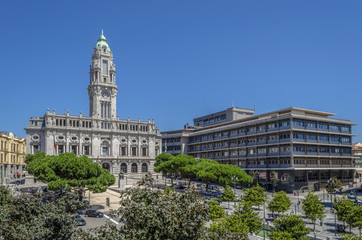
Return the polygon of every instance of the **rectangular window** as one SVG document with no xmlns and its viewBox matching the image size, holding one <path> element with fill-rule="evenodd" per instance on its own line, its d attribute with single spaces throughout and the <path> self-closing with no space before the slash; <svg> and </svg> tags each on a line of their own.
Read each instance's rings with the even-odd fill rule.
<svg viewBox="0 0 362 240">
<path fill-rule="evenodd" d="M 147 148 L 142 148 L 142 156 L 145 156 L 143 157 L 147 156 Z"/>
<path fill-rule="evenodd" d="M 103 146 L 102 149 L 102 155 L 104 156 L 108 155 L 108 147 L 107 146 Z"/>
<path fill-rule="evenodd" d="M 71 146 L 71 152 L 75 154 L 77 154 L 77 146 Z"/>
<path fill-rule="evenodd" d="M 293 120 L 293 126 L 296 127 L 304 127 L 305 125 L 303 121 L 301 120 Z"/>
<path fill-rule="evenodd" d="M 35 152 L 39 151 L 39 146 L 37 145 L 33 145 L 33 153 L 37 153 Z"/>
<path fill-rule="evenodd" d="M 132 156 L 136 156 L 137 154 L 137 148 L 135 147 L 133 147 L 131 148 L 132 152 Z"/>
<path fill-rule="evenodd" d="M 121 147 L 121 154 L 122 156 L 126 156 L 126 147 Z"/>
<path fill-rule="evenodd" d="M 60 154 L 64 152 L 63 145 L 59 145 L 57 146 L 58 148 L 58 154 Z"/>
<path fill-rule="evenodd" d="M 329 137 L 326 135 L 320 135 L 319 137 L 319 141 L 324 141 L 328 142 L 329 141 Z"/>
<path fill-rule="evenodd" d="M 84 155 L 90 155 L 89 146 L 84 146 Z"/>
<path fill-rule="evenodd" d="M 339 131 L 339 127 L 336 125 L 330 125 L 330 131 L 338 132 Z"/>
<path fill-rule="evenodd" d="M 306 122 L 306 127 L 309 128 L 316 128 L 317 126 L 318 125 L 314 122 Z"/>
<path fill-rule="evenodd" d="M 308 141 L 309 140 L 316 141 L 317 140 L 317 136 L 315 135 L 307 134 L 306 136 Z"/>
<path fill-rule="evenodd" d="M 102 73 L 104 74 L 108 74 L 108 62 L 107 61 L 103 61 L 102 64 Z"/>
</svg>

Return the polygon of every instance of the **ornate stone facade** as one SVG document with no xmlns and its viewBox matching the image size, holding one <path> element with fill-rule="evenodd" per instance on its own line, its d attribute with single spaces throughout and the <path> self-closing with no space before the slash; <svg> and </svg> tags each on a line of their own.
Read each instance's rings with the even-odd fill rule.
<svg viewBox="0 0 362 240">
<path fill-rule="evenodd" d="M 98 163 L 104 168 L 108 169 L 117 179 L 121 170 L 127 175 L 138 175 L 149 171 L 153 172 L 155 157 L 161 153 L 161 135 L 153 120 L 144 121 L 127 119 L 122 121 L 116 114 L 116 101 L 117 91 L 115 66 L 113 62 L 113 55 L 102 32 L 95 47 L 90 68 L 90 83 L 88 87 L 89 103 L 89 110 L 90 116 L 76 115 L 70 115 L 68 111 L 64 114 L 57 114 L 48 110 L 43 117 L 31 117 L 28 126 L 25 128 L 27 141 L 26 148 L 27 153 L 34 153 L 37 151 L 42 151 L 49 155 L 56 155 L 65 152 L 72 152 L 78 155 L 86 155 Z"/>
</svg>

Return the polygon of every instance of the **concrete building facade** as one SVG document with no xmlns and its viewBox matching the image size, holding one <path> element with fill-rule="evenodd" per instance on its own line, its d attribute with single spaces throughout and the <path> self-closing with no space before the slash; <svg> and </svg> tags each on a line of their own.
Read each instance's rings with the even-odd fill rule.
<svg viewBox="0 0 362 240">
<path fill-rule="evenodd" d="M 262 184 L 269 185 L 271 171 L 277 172 L 280 188 L 288 191 L 297 190 L 307 185 L 311 190 L 317 190 L 324 187 L 328 179 L 335 176 L 345 184 L 352 182 L 355 169 L 352 156 L 352 125 L 355 125 L 351 121 L 331 118 L 335 114 L 318 111 L 296 108 L 289 108 L 258 115 L 246 116 L 239 119 L 202 127 L 195 127 L 185 126 L 185 129 L 173 131 L 162 132 L 164 151 L 175 155 L 181 153 L 191 155 L 198 158 L 207 158 L 216 160 L 221 163 L 236 164 L 246 171 L 255 171 L 258 175 L 258 181 Z"/>
<path fill-rule="evenodd" d="M 26 152 L 32 154 L 38 151 L 44 152 L 48 155 L 55 155 L 66 152 L 72 152 L 78 155 L 86 155 L 106 169 L 107 169 L 117 178 L 121 171 L 127 175 L 140 175 L 146 172 L 153 172 L 155 157 L 161 153 L 161 135 L 153 120 L 143 121 L 140 120 L 120 119 L 116 112 L 116 100 L 118 88 L 116 82 L 116 69 L 113 60 L 113 54 L 102 32 L 94 49 L 92 57 L 92 64 L 90 67 L 90 76 L 88 89 L 89 103 L 89 112 L 90 116 L 76 115 L 70 115 L 68 111 L 64 114 L 57 114 L 48 110 L 43 117 L 32 117 L 25 129 L 27 141 Z"/>
<path fill-rule="evenodd" d="M 0 185 L 3 185 L 14 182 L 18 178 L 21 176 L 25 166 L 25 152 L 26 146 L 24 138 L 16 138 L 13 133 L 0 132 Z"/>
</svg>

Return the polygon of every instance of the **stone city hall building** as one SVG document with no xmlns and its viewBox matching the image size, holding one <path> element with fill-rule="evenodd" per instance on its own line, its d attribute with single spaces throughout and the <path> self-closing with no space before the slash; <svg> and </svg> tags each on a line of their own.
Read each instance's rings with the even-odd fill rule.
<svg viewBox="0 0 362 240">
<path fill-rule="evenodd" d="M 21 176 L 25 166 L 25 140 L 24 138 L 19 138 L 15 137 L 13 133 L 4 132 L 0 132 L 0 185 L 3 185 L 16 182 L 17 179 Z"/>
<path fill-rule="evenodd" d="M 180 153 L 192 155 L 197 158 L 207 158 L 216 160 L 222 163 L 234 164 L 239 166 L 247 172 L 254 171 L 258 174 L 258 182 L 270 187 L 270 171 L 276 171 L 279 181 L 279 188 L 289 191 L 297 190 L 304 186 L 308 186 L 312 190 L 318 190 L 324 187 L 328 179 L 335 176 L 345 184 L 352 182 L 355 170 L 353 165 L 352 148 L 352 127 L 353 123 L 347 120 L 331 118 L 335 114 L 292 107 L 255 116 L 253 110 L 237 108 L 233 107 L 223 111 L 194 119 L 194 127 L 187 126 L 181 130 L 162 132 L 163 144 L 163 151 L 176 155 Z"/>
<path fill-rule="evenodd" d="M 70 115 L 68 111 L 64 114 L 57 114 L 48 110 L 43 117 L 32 117 L 25 129 L 27 142 L 26 147 L 27 152 L 32 154 L 38 151 L 44 152 L 48 155 L 55 155 L 67 152 L 72 152 L 78 155 L 86 155 L 99 164 L 104 168 L 109 170 L 117 179 L 120 172 L 121 171 L 127 175 L 135 176 L 149 171 L 153 172 L 155 157 L 161 153 L 161 135 L 153 120 L 143 121 L 140 120 L 120 119 L 116 113 L 116 100 L 118 88 L 116 82 L 116 70 L 113 61 L 113 54 L 102 31 L 102 33 L 97 42 L 92 57 L 92 64 L 90 67 L 90 80 L 88 88 L 89 104 L 89 112 L 90 116 L 76 115 Z"/>
</svg>

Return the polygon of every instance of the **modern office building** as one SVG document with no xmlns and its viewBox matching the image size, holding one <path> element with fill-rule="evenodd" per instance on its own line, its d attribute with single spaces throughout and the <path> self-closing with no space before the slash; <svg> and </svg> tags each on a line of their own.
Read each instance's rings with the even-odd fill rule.
<svg viewBox="0 0 362 240">
<path fill-rule="evenodd" d="M 153 172 L 155 157 L 161 153 L 161 135 L 153 120 L 143 121 L 140 120 L 120 119 L 116 112 L 116 100 L 118 88 L 116 82 L 116 70 L 113 61 L 113 54 L 102 32 L 94 49 L 92 57 L 92 64 L 90 67 L 90 77 L 88 89 L 89 103 L 89 116 L 77 115 L 70 115 L 68 111 L 64 114 L 57 114 L 48 110 L 43 117 L 32 117 L 25 129 L 26 133 L 27 143 L 26 148 L 27 152 L 32 154 L 38 151 L 44 152 L 48 155 L 55 155 L 66 152 L 72 152 L 78 155 L 85 155 L 90 157 L 94 161 L 110 171 L 117 179 L 121 171 L 127 175 L 131 175 L 135 176 L 147 172 Z"/>
<path fill-rule="evenodd" d="M 352 126 L 354 125 L 351 121 L 331 118 L 335 114 L 293 107 L 258 115 L 252 115 L 253 110 L 239 118 L 218 123 L 192 127 L 186 125 L 184 129 L 180 130 L 162 132 L 163 144 L 163 151 L 176 155 L 180 153 L 192 155 L 197 158 L 207 158 L 216 160 L 221 163 L 236 164 L 246 171 L 255 171 L 258 176 L 258 181 L 263 184 L 268 185 L 271 171 L 276 171 L 279 181 L 279 188 L 289 191 L 297 190 L 304 186 L 308 186 L 312 190 L 317 190 L 324 187 L 328 179 L 335 176 L 345 184 L 352 182 L 355 169 L 353 165 L 352 150 Z M 194 119 L 194 123 L 202 121 L 202 117 Z"/>
<path fill-rule="evenodd" d="M 11 183 L 15 181 L 20 177 L 25 166 L 25 151 L 26 147 L 24 138 L 19 138 L 15 137 L 13 133 L 4 132 L 0 132 L 0 185 Z"/>
</svg>

